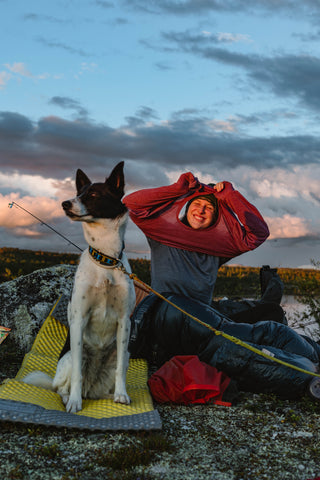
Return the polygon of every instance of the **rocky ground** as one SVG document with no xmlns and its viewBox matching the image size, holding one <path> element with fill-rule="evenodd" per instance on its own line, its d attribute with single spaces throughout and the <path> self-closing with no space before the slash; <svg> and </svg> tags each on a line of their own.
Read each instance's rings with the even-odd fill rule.
<svg viewBox="0 0 320 480">
<path fill-rule="evenodd" d="M 188 407 L 155 405 L 160 414 L 163 425 L 161 432 L 95 432 L 61 429 L 0 421 L 0 479 L 57 480 L 77 479 L 90 480 L 102 479 L 129 480 L 171 479 L 184 480 L 237 480 L 244 479 L 305 480 L 320 477 L 320 406 L 306 398 L 296 401 L 282 400 L 274 396 L 242 393 L 232 407 L 211 406 L 192 406 Z M 0 381 L 14 377 L 40 326 L 60 294 L 70 292 L 74 268 L 67 265 L 43 270 L 0 286 L 0 325 L 12 328 L 10 335 L 0 346 Z"/>
</svg>

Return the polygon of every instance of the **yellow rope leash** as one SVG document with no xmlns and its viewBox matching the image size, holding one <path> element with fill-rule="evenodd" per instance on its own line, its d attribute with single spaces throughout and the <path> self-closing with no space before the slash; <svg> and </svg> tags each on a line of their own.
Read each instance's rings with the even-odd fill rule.
<svg viewBox="0 0 320 480">
<path fill-rule="evenodd" d="M 150 286 L 141 280 L 134 274 L 128 274 L 130 278 L 136 281 L 142 285 L 148 290 L 153 293 L 166 302 L 184 314 L 188 316 L 201 325 L 207 328 L 212 331 L 216 335 L 220 335 L 232 342 L 241 346 L 265 358 L 290 368 L 309 375 L 316 377 L 320 377 L 320 374 L 314 373 L 288 363 L 258 349 L 235 337 L 219 330 L 215 329 L 215 328 L 189 313 L 172 302 L 156 291 Z"/>
</svg>

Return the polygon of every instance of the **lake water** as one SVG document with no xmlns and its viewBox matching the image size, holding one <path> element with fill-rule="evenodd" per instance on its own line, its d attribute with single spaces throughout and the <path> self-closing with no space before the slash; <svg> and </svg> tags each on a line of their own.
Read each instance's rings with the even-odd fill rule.
<svg viewBox="0 0 320 480">
<path fill-rule="evenodd" d="M 291 295 L 284 295 L 282 299 L 281 306 L 285 311 L 289 326 L 290 326 L 300 333 L 306 334 L 315 340 L 319 340 L 320 337 L 319 332 L 319 326 L 315 322 L 313 318 L 311 317 L 308 323 L 308 325 L 304 325 L 304 328 L 299 328 L 297 325 L 297 321 L 295 317 L 296 315 L 305 311 L 305 306 L 297 301 L 295 297 Z"/>
</svg>

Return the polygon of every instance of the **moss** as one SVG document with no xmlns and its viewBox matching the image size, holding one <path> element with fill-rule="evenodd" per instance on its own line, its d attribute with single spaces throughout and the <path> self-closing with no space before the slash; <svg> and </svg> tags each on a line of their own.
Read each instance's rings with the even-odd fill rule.
<svg viewBox="0 0 320 480">
<path fill-rule="evenodd" d="M 18 479 L 22 479 L 24 478 L 24 474 L 22 472 L 20 468 L 20 465 L 15 466 L 13 469 L 8 472 L 8 478 L 13 480 Z"/>
<path fill-rule="evenodd" d="M 38 446 L 34 448 L 33 452 L 37 455 L 38 455 L 52 459 L 54 459 L 61 456 L 61 449 L 57 443 L 53 443 L 55 444 L 45 445 L 38 445 Z"/>
<path fill-rule="evenodd" d="M 96 461 L 98 465 L 109 467 L 115 470 L 127 470 L 137 466 L 150 464 L 157 453 L 161 453 L 167 451 L 172 451 L 173 447 L 170 441 L 166 437 L 161 434 L 149 434 L 151 435 L 137 437 L 137 442 L 129 446 L 113 449 L 109 452 L 103 452 L 100 448 L 96 453 Z"/>
</svg>

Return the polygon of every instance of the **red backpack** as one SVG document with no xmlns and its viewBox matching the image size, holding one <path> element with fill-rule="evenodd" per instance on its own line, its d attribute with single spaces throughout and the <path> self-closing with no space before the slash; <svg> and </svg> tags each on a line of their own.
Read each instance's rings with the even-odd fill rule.
<svg viewBox="0 0 320 480">
<path fill-rule="evenodd" d="M 230 382 L 230 378 L 215 368 L 199 360 L 198 356 L 194 355 L 188 356 L 174 356 L 152 375 L 148 381 L 148 385 L 152 395 L 155 400 L 160 403 L 166 403 L 170 402 L 178 404 L 202 404 L 211 403 L 228 406 L 232 403 L 222 401 L 223 394 Z"/>
</svg>

